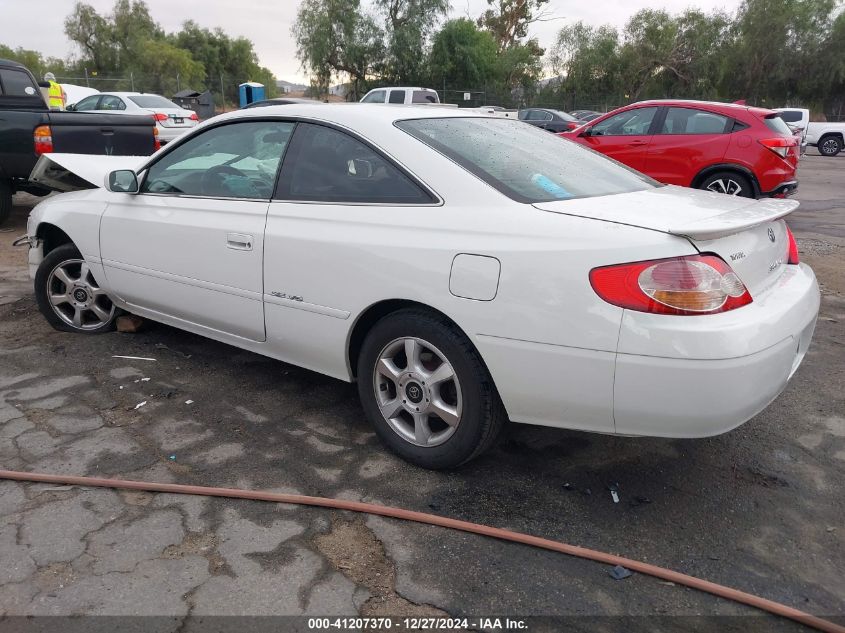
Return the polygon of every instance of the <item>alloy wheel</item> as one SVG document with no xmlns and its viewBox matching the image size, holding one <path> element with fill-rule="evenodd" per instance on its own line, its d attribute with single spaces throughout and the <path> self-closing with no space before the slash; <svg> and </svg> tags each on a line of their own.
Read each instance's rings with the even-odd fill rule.
<svg viewBox="0 0 845 633">
<path fill-rule="evenodd" d="M 107 295 L 96 282 L 87 263 L 81 259 L 70 259 L 62 262 L 51 271 L 47 281 L 47 294 L 54 313 L 63 321 L 74 328 L 82 330 L 95 330 L 110 322 L 114 315 L 115 307 Z"/>
<path fill-rule="evenodd" d="M 431 447 L 442 444 L 452 437 L 460 424 L 463 404 L 460 384 L 453 366 L 441 351 L 423 339 L 412 337 L 403 337 L 391 341 L 379 353 L 373 373 L 373 387 L 381 414 L 391 429 L 406 441 L 416 446 Z"/>
<path fill-rule="evenodd" d="M 826 155 L 836 155 L 839 151 L 839 145 L 838 141 L 834 138 L 829 138 L 822 144 L 821 148 L 821 152 Z"/>
<path fill-rule="evenodd" d="M 719 178 L 710 183 L 706 188 L 707 190 L 719 193 L 736 196 L 741 195 L 743 190 L 741 183 L 729 178 Z"/>
</svg>

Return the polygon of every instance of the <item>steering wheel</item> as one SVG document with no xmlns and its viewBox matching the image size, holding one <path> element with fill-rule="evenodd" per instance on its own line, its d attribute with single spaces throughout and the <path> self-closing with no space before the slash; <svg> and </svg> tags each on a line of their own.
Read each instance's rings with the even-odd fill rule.
<svg viewBox="0 0 845 633">
<path fill-rule="evenodd" d="M 201 185 L 203 192 L 207 195 L 225 195 L 231 193 L 224 187 L 222 175 L 229 174 L 247 179 L 246 174 L 239 170 L 228 165 L 219 165 L 211 168 L 204 172 L 201 178 Z"/>
</svg>

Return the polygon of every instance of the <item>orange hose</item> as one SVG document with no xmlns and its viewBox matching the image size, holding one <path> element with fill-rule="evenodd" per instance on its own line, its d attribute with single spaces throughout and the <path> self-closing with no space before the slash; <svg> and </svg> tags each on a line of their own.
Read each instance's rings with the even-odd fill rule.
<svg viewBox="0 0 845 633">
<path fill-rule="evenodd" d="M 650 564 L 602 552 L 516 532 L 430 514 L 375 504 L 319 497 L 224 488 L 57 475 L 0 470 L 0 479 L 34 482 L 134 490 L 231 498 L 322 507 L 377 515 L 443 527 L 537 547 L 611 565 L 621 565 L 627 569 L 702 591 L 786 618 L 826 633 L 845 633 L 845 627 L 788 606 L 728 587 Z"/>
</svg>

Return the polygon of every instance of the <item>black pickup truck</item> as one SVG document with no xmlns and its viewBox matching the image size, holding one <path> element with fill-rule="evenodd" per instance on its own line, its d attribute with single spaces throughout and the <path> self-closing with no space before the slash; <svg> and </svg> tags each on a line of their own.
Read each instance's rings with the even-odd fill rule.
<svg viewBox="0 0 845 633">
<path fill-rule="evenodd" d="M 38 195 L 45 195 L 48 191 L 29 181 L 30 173 L 40 154 L 49 152 L 147 156 L 158 148 L 155 123 L 152 117 L 144 116 L 50 111 L 43 97 L 38 84 L 30 71 L 18 63 L 0 59 L 0 225 L 8 218 L 12 207 L 12 195 L 17 191 L 25 191 Z"/>
</svg>

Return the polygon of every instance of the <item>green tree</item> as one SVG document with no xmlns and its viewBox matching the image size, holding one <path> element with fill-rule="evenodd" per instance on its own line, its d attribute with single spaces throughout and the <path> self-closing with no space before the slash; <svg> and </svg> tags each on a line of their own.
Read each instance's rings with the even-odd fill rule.
<svg viewBox="0 0 845 633">
<path fill-rule="evenodd" d="M 501 52 L 524 40 L 528 34 L 528 28 L 531 23 L 543 19 L 543 12 L 542 7 L 550 0 L 487 0 L 489 6 L 493 7 L 486 10 L 478 19 L 478 25 L 489 31 L 494 37 Z"/>
<path fill-rule="evenodd" d="M 44 58 L 40 52 L 19 47 L 15 49 L 0 43 L 0 58 L 18 62 L 28 68 L 35 76 L 37 80 L 41 80 L 46 72 L 52 72 L 58 77 L 67 74 L 68 70 L 65 61 L 54 57 Z"/>
<path fill-rule="evenodd" d="M 276 95 L 276 84 L 272 72 L 260 65 L 251 41 L 243 37 L 233 38 L 227 36 L 220 27 L 213 30 L 202 28 L 193 21 L 186 21 L 179 32 L 169 37 L 169 41 L 180 48 L 191 52 L 194 59 L 203 65 L 205 75 L 195 85 L 209 88 L 219 95 L 221 80 L 225 91 L 224 97 L 227 102 L 232 103 L 237 99 L 238 84 L 247 81 L 256 81 L 265 85 L 268 98 Z M 187 86 L 183 80 L 182 85 Z"/>
<path fill-rule="evenodd" d="M 385 52 L 383 41 L 384 34 L 373 17 L 363 12 L 359 0 L 303 0 L 299 8 L 295 22 L 291 29 L 297 45 L 297 55 L 304 69 L 311 74 L 313 92 L 321 96 L 327 94 L 333 78 L 348 77 L 352 86 L 350 97 L 355 99 L 366 86 L 368 77 L 377 77 L 384 65 Z"/>
<path fill-rule="evenodd" d="M 473 21 L 464 18 L 447 21 L 434 38 L 429 60 L 429 72 L 432 82 L 437 86 L 447 83 L 457 89 L 477 88 L 486 85 L 494 80 L 498 70 L 497 51 L 496 43 L 492 35 L 486 31 L 479 30 Z"/>
<path fill-rule="evenodd" d="M 388 82 L 411 84 L 422 83 L 425 73 L 426 49 L 430 37 L 439 23 L 447 14 L 450 8 L 449 0 L 375 0 L 375 5 L 385 20 L 386 30 L 386 40 L 385 44 L 386 56 L 383 66 L 383 77 Z"/>
</svg>

